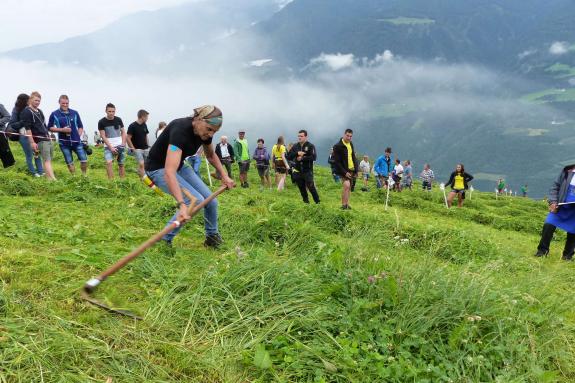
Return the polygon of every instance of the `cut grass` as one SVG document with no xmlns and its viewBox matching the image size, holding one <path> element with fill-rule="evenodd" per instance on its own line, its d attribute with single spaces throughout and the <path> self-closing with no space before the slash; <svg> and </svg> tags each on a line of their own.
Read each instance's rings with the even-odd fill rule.
<svg viewBox="0 0 575 383">
<path fill-rule="evenodd" d="M 339 211 L 339 190 L 327 170 L 319 167 L 316 178 L 323 204 L 304 206 L 294 185 L 282 193 L 257 190 L 257 179 L 251 178 L 252 188 L 227 191 L 220 199 L 220 226 L 226 245 L 218 252 L 202 248 L 203 229 L 200 217 L 193 220 L 175 240 L 176 254 L 169 257 L 157 246 L 101 285 L 96 297 L 115 306 L 136 311 L 145 318 L 140 322 L 103 312 L 81 300 L 78 293 L 84 282 L 117 260 L 164 225 L 174 208 L 171 198 L 157 196 L 137 180 L 131 161 L 127 180 L 108 182 L 101 167 L 92 170 L 88 179 L 68 176 L 57 156 L 57 183 L 24 176 L 15 169 L 2 171 L 0 221 L 0 382 L 24 382 L 151 381 L 237 382 L 254 381 L 378 382 L 432 381 L 567 382 L 575 380 L 574 322 L 573 265 L 558 260 L 564 234 L 558 234 L 549 259 L 533 258 L 546 208 L 542 202 L 510 197 L 495 200 L 492 193 L 474 193 L 463 209 L 446 210 L 439 190 L 429 194 L 419 191 L 392 193 L 389 211 L 383 210 L 384 192 L 352 193 L 352 211 Z M 97 151 L 91 162 L 101 161 L 102 153 Z"/>
</svg>

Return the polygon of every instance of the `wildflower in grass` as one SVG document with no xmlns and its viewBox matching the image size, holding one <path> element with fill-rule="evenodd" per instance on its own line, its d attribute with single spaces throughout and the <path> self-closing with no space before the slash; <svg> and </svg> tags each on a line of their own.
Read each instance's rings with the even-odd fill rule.
<svg viewBox="0 0 575 383">
<path fill-rule="evenodd" d="M 368 278 L 368 283 L 373 284 L 376 282 L 376 276 L 370 275 Z"/>
</svg>

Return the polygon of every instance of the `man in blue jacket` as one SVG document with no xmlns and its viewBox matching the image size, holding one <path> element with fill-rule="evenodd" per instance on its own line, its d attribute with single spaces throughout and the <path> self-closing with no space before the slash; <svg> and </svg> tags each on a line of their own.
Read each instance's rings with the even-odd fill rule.
<svg viewBox="0 0 575 383">
<path fill-rule="evenodd" d="M 69 99 L 67 95 L 61 95 L 59 99 L 60 108 L 50 114 L 48 125 L 49 131 L 58 133 L 58 137 L 59 145 L 70 173 L 74 174 L 75 170 L 72 152 L 76 153 L 81 167 L 82 174 L 86 176 L 88 163 L 87 156 L 81 138 L 83 134 L 83 125 L 78 112 L 69 108 Z"/>
<path fill-rule="evenodd" d="M 387 147 L 384 154 L 377 159 L 374 165 L 374 170 L 376 174 L 377 188 L 386 187 L 387 189 L 388 183 L 389 174 L 393 169 L 393 165 L 391 159 L 391 155 L 392 149 L 389 147 Z"/>
</svg>

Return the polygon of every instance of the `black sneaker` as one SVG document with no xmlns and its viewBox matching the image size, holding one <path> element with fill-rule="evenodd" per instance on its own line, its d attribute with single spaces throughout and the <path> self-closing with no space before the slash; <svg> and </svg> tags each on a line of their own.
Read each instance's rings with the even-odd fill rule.
<svg viewBox="0 0 575 383">
<path fill-rule="evenodd" d="M 573 255 L 563 255 L 561 259 L 567 261 L 573 261 Z"/>
<path fill-rule="evenodd" d="M 207 235 L 203 245 L 206 247 L 210 247 L 216 249 L 220 247 L 223 242 L 223 240 L 220 234 L 214 234 L 210 235 Z"/>
<path fill-rule="evenodd" d="M 541 250 L 538 250 L 535 255 L 535 257 L 546 257 L 548 254 L 549 253 Z"/>
</svg>

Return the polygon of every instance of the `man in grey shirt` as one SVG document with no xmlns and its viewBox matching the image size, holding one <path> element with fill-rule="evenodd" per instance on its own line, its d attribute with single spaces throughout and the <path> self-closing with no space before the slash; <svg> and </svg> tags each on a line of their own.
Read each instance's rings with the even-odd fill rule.
<svg viewBox="0 0 575 383">
<path fill-rule="evenodd" d="M 124 163 L 125 161 L 125 150 L 127 136 L 121 118 L 115 116 L 116 109 L 114 105 L 110 103 L 106 105 L 106 117 L 102 118 L 98 123 L 98 130 L 105 145 L 104 154 L 106 162 L 106 167 L 108 178 L 113 180 L 113 163 L 115 157 L 119 168 L 119 177 L 124 179 L 125 173 Z"/>
</svg>

